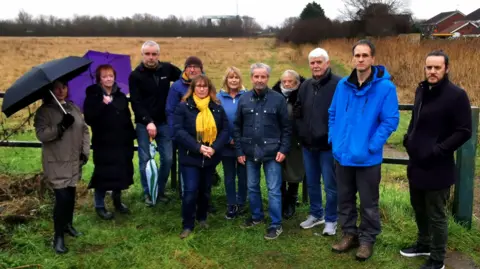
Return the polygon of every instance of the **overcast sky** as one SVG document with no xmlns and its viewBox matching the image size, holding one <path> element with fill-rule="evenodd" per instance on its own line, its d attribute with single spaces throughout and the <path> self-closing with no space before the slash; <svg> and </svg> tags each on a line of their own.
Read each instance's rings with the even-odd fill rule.
<svg viewBox="0 0 480 269">
<path fill-rule="evenodd" d="M 171 15 L 187 18 L 196 18 L 206 15 L 237 15 L 237 1 L 239 15 L 247 15 L 253 17 L 264 27 L 268 25 L 276 26 L 281 24 L 286 17 L 298 16 L 307 3 L 313 0 L 183 0 L 162 0 L 152 1 L 110 0 L 76 0 L 72 1 L 46 0 L 1 0 L 0 19 L 11 19 L 16 18 L 19 11 L 23 10 L 35 16 L 40 15 L 52 15 L 63 18 L 71 17 L 75 14 L 82 15 L 103 15 L 109 17 L 122 17 L 131 16 L 136 13 L 149 13 L 163 18 Z M 427 19 L 441 12 L 458 9 L 466 15 L 480 7 L 479 1 L 471 0 L 410 0 L 409 7 L 416 18 Z M 341 0 L 316 0 L 325 11 L 327 17 L 333 19 L 339 16 L 343 5 Z"/>
</svg>

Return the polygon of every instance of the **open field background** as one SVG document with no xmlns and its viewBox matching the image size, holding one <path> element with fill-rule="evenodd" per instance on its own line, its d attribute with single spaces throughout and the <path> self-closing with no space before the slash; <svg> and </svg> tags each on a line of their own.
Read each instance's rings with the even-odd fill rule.
<svg viewBox="0 0 480 269">
<path fill-rule="evenodd" d="M 159 205 L 150 210 L 142 204 L 138 170 L 135 174 L 135 185 L 125 193 L 125 201 L 134 213 L 127 217 L 121 216 L 110 222 L 101 221 L 95 214 L 92 203 L 92 193 L 84 188 L 94 168 L 91 161 L 85 166 L 82 184 L 78 188 L 78 199 L 75 223 L 77 228 L 87 234 L 82 238 L 66 240 L 71 252 L 65 256 L 56 256 L 49 246 L 53 228 L 51 217 L 51 195 L 48 191 L 39 197 L 39 177 L 34 175 L 41 172 L 40 149 L 0 148 L 0 268 L 9 268 L 36 263 L 44 268 L 392 268 L 417 268 L 424 259 L 406 259 L 397 254 L 400 248 L 414 241 L 416 236 L 404 166 L 384 164 L 380 206 L 384 232 L 378 238 L 374 257 L 364 264 L 353 261 L 354 252 L 343 255 L 335 255 L 330 252 L 330 245 L 337 239 L 313 236 L 324 227 L 303 231 L 297 225 L 308 215 L 308 205 L 301 205 L 295 218 L 284 222 L 284 234 L 275 242 L 264 242 L 263 227 L 243 231 L 239 226 L 243 220 L 226 221 L 223 217 L 226 202 L 223 183 L 213 189 L 214 201 L 219 213 L 209 216 L 210 230 L 197 230 L 192 238 L 182 241 L 177 237 L 181 230 L 180 201 L 174 192 L 169 194 L 175 198 L 169 205 Z M 285 69 L 294 69 L 304 76 L 309 77 L 307 56 L 312 46 L 291 47 L 286 45 L 276 46 L 273 39 L 213 39 L 185 38 L 178 39 L 154 38 L 161 46 L 161 60 L 172 62 L 181 68 L 186 57 L 194 54 L 203 60 L 206 74 L 219 86 L 225 69 L 233 64 L 243 71 L 245 86 L 250 87 L 248 69 L 250 64 L 257 61 L 265 62 L 273 67 L 270 85 L 274 84 Z M 480 90 L 478 43 L 469 43 L 461 41 L 414 44 L 400 40 L 377 40 L 377 63 L 386 64 L 398 88 L 401 103 L 410 103 L 417 83 L 423 78 L 421 68 L 425 54 L 432 49 L 442 47 L 450 54 L 452 62 L 452 80 L 466 88 L 475 106 L 480 102 Z M 81 56 L 89 49 L 130 55 L 133 69 L 140 61 L 140 47 L 147 38 L 0 38 L 0 90 L 5 89 L 32 66 L 51 59 L 71 55 Z M 450 220 L 448 268 L 473 268 L 480 265 L 480 233 L 477 213 L 473 230 L 469 231 Z M 331 54 L 333 70 L 342 76 L 350 73 L 351 40 L 331 40 L 321 44 Z M 389 140 L 387 155 L 403 156 L 401 141 L 409 119 L 409 113 L 402 113 L 399 129 Z M 2 115 L 0 119 L 4 131 L 10 133 L 26 119 L 30 112 L 25 110 L 7 119 Z M 9 140 L 37 140 L 29 122 Z M 137 156 L 133 161 L 137 167 Z"/>
</svg>

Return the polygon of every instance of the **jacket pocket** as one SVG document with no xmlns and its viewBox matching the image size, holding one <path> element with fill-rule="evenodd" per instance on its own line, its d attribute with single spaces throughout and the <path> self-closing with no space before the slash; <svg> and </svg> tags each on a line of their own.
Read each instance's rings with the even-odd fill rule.
<svg viewBox="0 0 480 269">
<path fill-rule="evenodd" d="M 274 108 L 265 108 L 263 111 L 264 115 L 264 119 L 263 124 L 266 126 L 276 126 L 278 123 L 276 109 Z"/>
<path fill-rule="evenodd" d="M 250 138 L 242 137 L 239 142 L 244 154 L 247 156 L 253 156 L 253 148 L 252 139 Z M 235 143 L 237 143 L 236 141 Z"/>
<path fill-rule="evenodd" d="M 352 141 L 351 145 L 350 146 L 350 158 L 353 163 L 357 163 L 358 164 L 363 163 L 367 160 L 370 155 L 369 149 L 368 145 L 369 145 L 368 139 L 364 139 L 361 141 Z"/>
<path fill-rule="evenodd" d="M 276 155 L 280 148 L 280 139 L 274 138 L 265 138 L 263 142 L 263 156 L 265 157 L 272 156 L 276 156 Z"/>
<path fill-rule="evenodd" d="M 253 108 L 242 108 L 242 114 L 244 119 L 243 120 L 243 125 L 246 126 L 253 126 L 255 119 L 255 113 Z"/>
</svg>

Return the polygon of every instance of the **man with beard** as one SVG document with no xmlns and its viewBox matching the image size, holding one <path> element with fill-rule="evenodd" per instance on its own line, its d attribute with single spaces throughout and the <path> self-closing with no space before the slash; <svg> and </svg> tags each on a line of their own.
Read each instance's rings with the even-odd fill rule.
<svg viewBox="0 0 480 269">
<path fill-rule="evenodd" d="M 144 192 L 146 206 L 152 206 L 152 202 L 149 193 L 146 175 L 146 164 L 150 156 L 149 150 L 150 138 L 156 140 L 159 149 L 160 159 L 158 200 L 164 202 L 169 200 L 164 193 L 165 186 L 170 172 L 172 161 L 172 145 L 170 132 L 165 111 L 165 106 L 171 82 L 176 81 L 181 74 L 181 70 L 172 64 L 167 62 L 159 62 L 160 47 L 155 41 L 147 41 L 142 46 L 141 51 L 143 59 L 141 64 L 132 71 L 129 78 L 129 85 L 132 107 L 135 117 L 138 148 L 139 163 L 141 182 Z"/>
<path fill-rule="evenodd" d="M 343 253 L 359 245 L 356 255 L 356 260 L 363 261 L 371 257 L 376 238 L 381 231 L 379 208 L 379 187 L 381 179 L 381 166 L 383 159 L 383 147 L 391 134 L 397 129 L 399 121 L 398 102 L 395 85 L 390 81 L 391 77 L 384 66 L 374 65 L 375 55 L 375 46 L 369 40 L 359 40 L 352 49 L 355 68 L 350 75 L 339 81 L 329 110 L 329 142 L 331 142 L 333 155 L 336 161 L 336 171 L 338 198 L 338 222 L 343 234 L 341 241 L 331 247 L 333 252 Z M 357 218 L 356 195 L 358 191 L 360 199 L 361 223 L 357 228 Z"/>
<path fill-rule="evenodd" d="M 262 203 L 260 184 L 260 170 L 263 165 L 268 191 L 269 211 L 271 222 L 264 237 L 268 240 L 276 239 L 282 232 L 282 198 L 281 194 L 282 176 L 282 169 L 281 165 L 290 149 L 291 127 L 286 104 L 283 96 L 267 87 L 271 69 L 268 65 L 261 63 L 256 63 L 250 66 L 251 79 L 254 89 L 245 93 L 240 97 L 234 123 L 234 140 L 239 142 L 235 143 L 237 159 L 239 163 L 246 166 L 247 170 L 248 194 L 252 216 L 246 220 L 245 227 L 253 227 L 264 222 L 264 215 Z"/>
<path fill-rule="evenodd" d="M 414 210 L 418 231 L 417 241 L 413 246 L 400 250 L 401 255 L 406 257 L 429 256 L 429 260 L 420 268 L 425 269 L 445 269 L 444 263 L 448 232 L 448 221 L 446 211 L 446 205 L 450 192 L 450 187 L 455 183 L 456 175 L 454 152 L 472 137 L 472 122 L 470 101 L 465 91 L 450 81 L 448 77 L 449 67 L 449 57 L 442 51 L 433 51 L 427 55 L 424 69 L 426 79 L 420 83 L 416 91 L 413 112 L 407 133 L 404 137 L 404 145 L 409 155 L 409 163 L 407 167 L 407 174 L 409 181 L 411 204 Z"/>
</svg>

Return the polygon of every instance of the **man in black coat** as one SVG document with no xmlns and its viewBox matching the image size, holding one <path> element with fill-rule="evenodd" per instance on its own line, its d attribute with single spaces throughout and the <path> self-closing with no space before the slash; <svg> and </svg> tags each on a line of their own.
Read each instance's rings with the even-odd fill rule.
<svg viewBox="0 0 480 269">
<path fill-rule="evenodd" d="M 282 176 L 282 169 L 281 165 L 290 149 L 291 137 L 291 125 L 285 100 L 283 96 L 267 87 L 271 69 L 268 65 L 261 63 L 255 63 L 249 68 L 254 89 L 245 93 L 239 98 L 234 127 L 234 138 L 237 158 L 239 163 L 247 167 L 247 176 L 248 194 L 252 216 L 245 223 L 245 227 L 252 227 L 264 222 L 264 215 L 262 203 L 260 184 L 260 169 L 263 164 L 268 191 L 269 211 L 271 221 L 264 238 L 268 240 L 276 239 L 282 232 L 282 198 L 281 194 Z"/>
<path fill-rule="evenodd" d="M 415 212 L 415 216 L 418 229 L 418 240 L 413 246 L 400 250 L 401 256 L 412 257 L 424 255 L 429 257 L 428 261 L 421 268 L 428 269 L 445 268 L 444 263 L 448 232 L 448 221 L 446 213 L 446 205 L 450 192 L 450 187 L 456 182 L 456 171 L 454 157 L 454 152 L 467 141 L 471 138 L 472 130 L 471 106 L 466 92 L 450 81 L 448 77 L 449 67 L 449 57 L 442 51 L 433 51 L 427 55 L 425 67 L 426 80 L 420 83 L 416 91 L 413 112 L 407 133 L 404 138 L 404 145 L 409 155 L 410 160 L 407 168 L 407 175 L 409 180 L 411 204 Z"/>
<path fill-rule="evenodd" d="M 139 163 L 141 182 L 145 196 L 145 202 L 148 206 L 152 206 L 152 202 L 149 193 L 146 175 L 146 166 L 147 162 L 150 158 L 149 148 L 150 142 L 150 138 L 156 140 L 157 145 L 160 156 L 160 168 L 158 174 L 158 200 L 167 203 L 169 199 L 164 195 L 164 189 L 171 169 L 173 153 L 171 136 L 165 112 L 166 102 L 170 87 L 170 83 L 178 80 L 181 74 L 181 70 L 173 64 L 166 62 L 161 62 L 158 60 L 160 51 L 159 45 L 153 41 L 148 41 L 143 44 L 141 51 L 143 59 L 141 64 L 136 67 L 132 72 L 129 78 L 129 85 L 132 107 L 135 117 L 138 148 Z"/>
<path fill-rule="evenodd" d="M 310 211 L 307 219 L 299 225 L 304 229 L 309 229 L 321 224 L 326 223 L 322 235 L 335 235 L 337 224 L 337 186 L 333 154 L 331 145 L 328 141 L 328 125 L 329 117 L 328 110 L 331 104 L 335 91 L 337 85 L 341 78 L 332 73 L 328 54 L 323 48 L 316 48 L 310 52 L 308 57 L 309 65 L 312 73 L 312 77 L 304 82 L 300 88 L 294 112 L 296 118 L 296 123 L 303 151 L 303 159 L 306 175 L 306 182 L 308 189 L 308 193 L 310 200 Z M 323 208 L 322 197 L 321 177 L 325 188 L 326 198 L 326 204 Z"/>
</svg>

